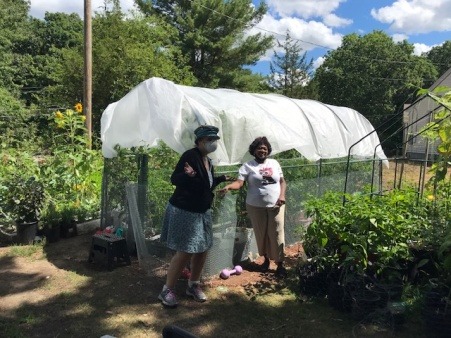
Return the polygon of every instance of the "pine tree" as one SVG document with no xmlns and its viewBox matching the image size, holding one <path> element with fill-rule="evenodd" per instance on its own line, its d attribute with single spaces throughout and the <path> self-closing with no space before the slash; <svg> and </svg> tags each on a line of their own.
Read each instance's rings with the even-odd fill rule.
<svg viewBox="0 0 451 338">
<path fill-rule="evenodd" d="M 189 59 L 189 65 L 198 81 L 197 85 L 208 87 L 221 87 L 241 89 L 246 89 L 245 81 L 262 81 L 261 77 L 250 76 L 250 70 L 242 67 L 254 65 L 267 50 L 272 47 L 273 38 L 259 33 L 250 36 L 244 33 L 260 22 L 268 7 L 263 3 L 254 7 L 251 0 L 137 0 L 138 5 L 142 12 L 148 15 L 156 13 L 164 18 L 167 22 L 178 30 L 178 40 L 173 43 L 180 46 L 183 52 Z"/>
<path fill-rule="evenodd" d="M 277 41 L 277 46 L 282 49 L 282 53 L 277 53 L 274 49 L 273 60 L 270 64 L 270 71 L 269 82 L 270 86 L 283 95 L 293 98 L 304 98 L 310 95 L 307 86 L 312 76 L 313 62 L 312 58 L 308 63 L 306 52 L 302 53 L 302 48 L 297 40 L 296 42 L 291 36 L 289 30 L 287 30 L 285 40 L 284 42 Z"/>
</svg>

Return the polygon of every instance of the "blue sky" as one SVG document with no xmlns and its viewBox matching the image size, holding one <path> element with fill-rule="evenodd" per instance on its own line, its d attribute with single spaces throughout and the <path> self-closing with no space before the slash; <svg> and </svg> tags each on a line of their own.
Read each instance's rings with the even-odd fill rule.
<svg viewBox="0 0 451 338">
<path fill-rule="evenodd" d="M 415 54 L 419 55 L 442 43 L 447 40 L 451 40 L 451 0 L 265 0 L 269 7 L 268 13 L 258 25 L 249 33 L 260 32 L 273 35 L 282 42 L 288 28 L 291 36 L 299 41 L 302 47 L 307 53 L 308 59 L 313 58 L 316 67 L 322 63 L 322 57 L 329 49 L 335 49 L 340 46 L 344 35 L 354 33 L 364 35 L 376 30 L 381 30 L 393 37 L 394 41 L 401 41 L 405 39 L 415 47 Z M 45 11 L 58 12 L 77 13 L 83 18 L 83 0 L 31 0 L 31 15 L 40 18 L 44 16 Z M 269 71 L 269 61 L 274 50 L 270 50 L 252 70 L 266 75 Z M 133 10 L 133 0 L 120 0 L 123 11 Z M 91 0 L 93 10 L 98 10 L 103 4 L 104 0 Z M 261 0 L 253 0 L 253 4 L 258 4 Z"/>
</svg>

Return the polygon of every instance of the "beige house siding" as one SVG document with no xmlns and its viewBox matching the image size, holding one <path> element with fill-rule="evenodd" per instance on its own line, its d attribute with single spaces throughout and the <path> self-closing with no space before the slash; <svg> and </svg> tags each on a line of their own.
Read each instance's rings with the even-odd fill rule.
<svg viewBox="0 0 451 338">
<path fill-rule="evenodd" d="M 417 159 L 425 159 L 426 153 L 429 157 L 437 155 L 436 148 L 438 144 L 429 142 L 424 138 L 418 134 L 425 125 L 433 119 L 433 114 L 427 117 L 424 117 L 438 107 L 438 105 L 431 97 L 426 96 L 420 100 L 405 109 L 403 118 L 404 128 L 405 153 L 408 158 Z M 428 90 L 431 91 L 440 86 L 446 86 L 451 88 L 451 68 L 443 74 Z"/>
</svg>

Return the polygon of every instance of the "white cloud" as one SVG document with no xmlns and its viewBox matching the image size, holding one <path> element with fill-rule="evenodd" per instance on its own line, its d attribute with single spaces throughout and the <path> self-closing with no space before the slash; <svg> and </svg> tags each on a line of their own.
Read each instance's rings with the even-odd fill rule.
<svg viewBox="0 0 451 338">
<path fill-rule="evenodd" d="M 77 13 L 83 19 L 84 13 L 84 0 L 78 0 L 77 1 L 71 0 L 31 0 L 30 13 L 31 16 L 42 19 L 44 18 L 45 12 L 54 12 L 73 13 Z M 124 13 L 133 8 L 134 6 L 134 0 L 120 0 L 121 9 Z M 96 10 L 97 12 L 101 11 L 104 6 L 104 0 L 91 0 L 91 7 L 94 13 Z"/>
<path fill-rule="evenodd" d="M 83 14 L 84 3 L 81 1 L 74 1 L 50 0 L 31 0 L 30 15 L 39 18 L 43 18 L 46 12 L 57 12 L 74 13 L 78 13 L 82 18 Z"/>
<path fill-rule="evenodd" d="M 347 26 L 353 23 L 353 20 L 349 19 L 340 18 L 334 14 L 329 14 L 325 16 L 324 17 L 324 22 L 327 26 L 334 27 L 342 27 Z"/>
<path fill-rule="evenodd" d="M 425 44 L 421 43 L 413 43 L 414 49 L 413 54 L 419 56 L 420 56 L 424 53 L 427 52 L 432 49 L 433 46 L 429 46 Z M 408 40 L 409 37 L 407 35 L 403 34 L 394 34 L 393 33 L 392 38 L 395 43 L 401 42 L 405 40 Z"/>
<path fill-rule="evenodd" d="M 296 16 L 301 18 L 306 19 L 314 17 L 324 17 L 330 14 L 336 10 L 342 2 L 346 2 L 348 0 L 267 0 L 270 10 L 276 12 L 279 16 L 283 17 L 292 16 Z"/>
<path fill-rule="evenodd" d="M 357 29 L 358 36 L 359 35 L 365 35 L 367 32 L 363 29 Z"/>
<path fill-rule="evenodd" d="M 277 20 L 271 15 L 265 15 L 261 22 L 255 27 L 250 30 L 249 34 L 263 33 L 272 35 L 282 43 L 288 29 L 292 38 L 298 40 L 301 47 L 304 51 L 309 51 L 319 47 L 327 51 L 327 49 L 335 49 L 341 45 L 342 35 L 331 31 L 333 30 L 320 22 L 314 21 L 306 21 L 299 18 L 292 17 L 288 17 Z M 268 53 L 267 57 L 271 57 L 273 53 L 272 48 Z"/>
<path fill-rule="evenodd" d="M 313 66 L 314 70 L 318 69 L 324 62 L 325 61 L 325 57 L 320 57 L 315 60 L 314 59 Z"/>
<path fill-rule="evenodd" d="M 392 38 L 395 43 L 401 42 L 405 40 L 408 40 L 408 36 L 404 34 L 394 34 L 393 33 Z"/>
<path fill-rule="evenodd" d="M 413 46 L 414 46 L 414 50 L 413 54 L 419 56 L 420 56 L 424 53 L 428 52 L 435 46 L 430 46 L 420 43 L 414 43 Z"/>
<path fill-rule="evenodd" d="M 447 0 L 397 0 L 392 5 L 376 9 L 371 9 L 371 15 L 380 22 L 389 24 L 392 31 L 409 34 L 428 33 L 434 31 L 451 31 L 451 18 L 449 14 L 451 11 L 451 1 Z"/>
<path fill-rule="evenodd" d="M 329 49 L 335 49 L 341 45 L 342 35 L 337 33 L 333 33 L 331 29 L 320 22 L 312 21 L 308 22 L 298 18 L 284 18 L 277 20 L 270 15 L 266 15 L 261 22 L 248 33 L 250 34 L 263 33 L 273 35 L 277 40 L 283 44 L 288 29 L 290 32 L 290 36 L 299 42 L 299 46 L 302 48 L 303 52 L 307 52 L 319 47 L 325 52 Z M 270 60 L 273 56 L 274 50 L 279 53 L 281 49 L 274 46 L 274 48 L 269 49 L 266 54 L 261 60 Z M 259 27 L 264 27 L 264 31 L 260 30 Z"/>
</svg>

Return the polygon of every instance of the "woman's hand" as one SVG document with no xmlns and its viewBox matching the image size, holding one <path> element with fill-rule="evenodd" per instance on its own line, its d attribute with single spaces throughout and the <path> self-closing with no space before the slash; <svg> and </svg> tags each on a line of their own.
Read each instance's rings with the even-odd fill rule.
<svg viewBox="0 0 451 338">
<path fill-rule="evenodd" d="M 276 201 L 275 205 L 278 207 L 280 207 L 285 204 L 285 199 L 283 198 L 278 197 L 280 198 Z"/>
<path fill-rule="evenodd" d="M 185 162 L 184 170 L 185 174 L 186 174 L 191 177 L 195 177 L 197 173 L 189 164 L 188 162 Z"/>
<path fill-rule="evenodd" d="M 226 186 L 223 188 L 218 190 L 218 192 L 217 192 L 219 197 L 224 197 L 229 190 L 228 186 Z"/>
<path fill-rule="evenodd" d="M 218 194 L 220 197 L 224 197 L 226 193 L 230 190 L 237 190 L 241 188 L 243 186 L 244 182 L 244 181 L 237 179 L 234 180 L 232 177 L 233 182 L 228 184 L 221 189 L 218 190 Z"/>
</svg>

